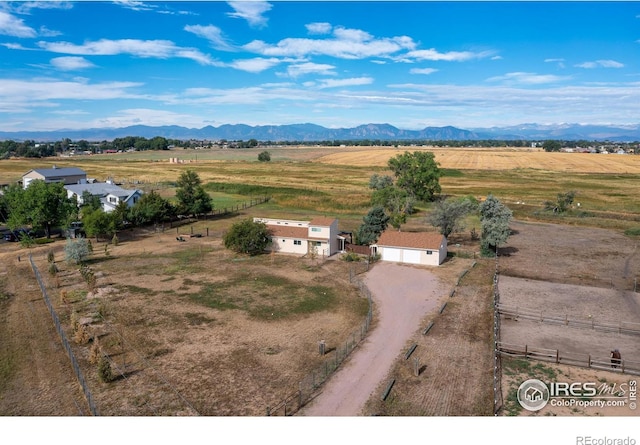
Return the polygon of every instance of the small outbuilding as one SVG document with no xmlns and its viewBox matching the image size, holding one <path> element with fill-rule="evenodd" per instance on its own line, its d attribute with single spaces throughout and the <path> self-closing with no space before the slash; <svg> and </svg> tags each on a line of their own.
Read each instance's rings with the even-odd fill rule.
<svg viewBox="0 0 640 445">
<path fill-rule="evenodd" d="M 443 263 L 447 256 L 447 242 L 446 237 L 438 233 L 432 232 L 408 232 L 386 231 L 381 234 L 376 244 L 372 245 L 372 253 L 376 254 L 380 254 L 382 261 L 386 261 L 409 264 L 437 266 Z"/>
</svg>

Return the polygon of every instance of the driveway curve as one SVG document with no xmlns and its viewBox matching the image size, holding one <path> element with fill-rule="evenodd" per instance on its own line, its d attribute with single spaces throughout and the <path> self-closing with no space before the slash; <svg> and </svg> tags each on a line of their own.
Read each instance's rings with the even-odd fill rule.
<svg viewBox="0 0 640 445">
<path fill-rule="evenodd" d="M 447 291 L 435 275 L 428 269 L 391 263 L 378 263 L 366 273 L 364 282 L 371 292 L 378 318 L 377 324 L 364 341 L 341 366 L 325 385 L 321 393 L 300 411 L 298 415 L 309 416 L 353 416 L 362 415 L 362 411 L 367 401 L 387 375 L 394 361 L 407 345 L 407 342 L 420 326 L 421 320 L 436 307 Z"/>
</svg>

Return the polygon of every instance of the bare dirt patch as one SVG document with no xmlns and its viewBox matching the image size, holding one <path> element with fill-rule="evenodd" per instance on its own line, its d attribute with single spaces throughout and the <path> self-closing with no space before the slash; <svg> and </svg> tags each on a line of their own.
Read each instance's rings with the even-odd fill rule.
<svg viewBox="0 0 640 445">
<path fill-rule="evenodd" d="M 93 341 L 73 346 L 101 415 L 228 415 L 259 416 L 297 389 L 298 382 L 321 362 L 316 343 L 323 338 L 329 348 L 344 341 L 347 335 L 364 320 L 369 304 L 349 281 L 349 264 L 334 257 L 328 261 L 304 259 L 287 255 L 248 257 L 235 255 L 222 248 L 220 236 L 194 238 L 182 243 L 176 242 L 174 230 L 145 235 L 139 233 L 132 241 L 126 238 L 117 246 L 110 245 L 105 253 L 103 243 L 94 243 L 94 257 L 88 262 L 97 277 L 97 289 L 87 289 L 76 267 L 62 262 L 63 240 L 52 246 L 30 250 L 43 276 L 47 279 L 51 297 L 70 339 L 74 336 L 71 327 L 74 311 L 85 324 Z M 2 394 L 1 411 L 6 414 L 78 415 L 74 402 L 42 403 L 25 387 L 42 385 L 57 388 L 64 377 L 73 382 L 73 374 L 43 372 L 54 356 L 42 353 L 43 371 L 33 375 L 34 366 L 21 361 L 14 365 L 11 380 Z M 25 301 L 44 306 L 31 271 L 22 260 L 19 274 L 9 272 L 6 277 L 12 296 L 7 308 L 24 315 L 8 318 L 2 334 L 27 339 L 34 335 L 24 321 Z M 110 383 L 100 382 L 95 364 L 91 363 L 91 346 L 96 340 L 111 360 L 117 379 Z M 46 251 L 56 249 L 59 287 L 47 273 Z M 39 343 L 60 344 L 54 331 L 41 334 Z M 52 326 L 50 315 L 43 313 L 37 317 L 43 325 Z M 3 259 L 16 261 L 15 253 L 3 252 Z M 26 286 L 23 290 L 17 289 L 16 280 Z M 33 385 L 27 381 L 34 378 L 40 382 Z M 60 362 L 69 363 L 63 353 Z"/>
<path fill-rule="evenodd" d="M 542 320 L 545 316 L 612 324 L 623 322 L 640 323 L 640 298 L 633 290 L 639 263 L 636 242 L 615 232 L 601 229 L 517 222 L 511 225 L 514 231 L 500 258 L 500 302 L 505 305 L 539 313 Z M 557 323 L 551 323 L 521 318 L 503 318 L 501 324 L 501 342 L 555 350 L 566 353 L 581 354 L 596 360 L 608 361 L 611 349 L 619 348 L 624 360 L 640 361 L 640 349 L 637 336 L 618 332 L 609 332 Z M 546 381 L 557 378 L 624 381 L 634 377 L 618 373 L 538 362 L 537 368 L 547 370 Z M 591 409 L 547 407 L 535 415 L 637 415 L 637 412 L 611 407 Z M 529 364 L 527 370 L 504 376 L 503 392 L 507 401 L 517 386 L 536 372 Z"/>
</svg>

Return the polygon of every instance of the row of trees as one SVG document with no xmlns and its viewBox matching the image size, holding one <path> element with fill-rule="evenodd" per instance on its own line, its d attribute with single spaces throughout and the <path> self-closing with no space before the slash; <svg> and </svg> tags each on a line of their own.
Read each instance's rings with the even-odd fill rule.
<svg viewBox="0 0 640 445">
<path fill-rule="evenodd" d="M 389 159 L 388 166 L 395 176 L 374 174 L 370 177 L 369 188 L 373 190 L 371 200 L 372 206 L 355 234 L 357 243 L 367 245 L 375 242 L 381 234 L 389 225 L 399 230 L 413 211 L 417 202 L 434 202 L 432 209 L 426 218 L 426 222 L 439 229 L 440 233 L 446 237 L 463 230 L 466 217 L 479 211 L 481 230 L 480 238 L 482 254 L 487 255 L 495 254 L 496 248 L 505 242 L 510 234 L 509 225 L 513 213 L 491 194 L 480 204 L 474 197 L 458 198 L 445 198 L 439 197 L 441 190 L 439 180 L 441 173 L 432 152 L 406 152 Z"/>
<path fill-rule="evenodd" d="M 119 230 L 129 224 L 138 226 L 163 222 L 180 215 L 197 216 L 212 212 L 214 203 L 202 186 L 199 176 L 194 171 L 188 170 L 181 174 L 177 182 L 175 203 L 164 198 L 154 191 L 143 195 L 131 208 L 121 201 L 113 212 L 105 212 L 99 197 L 84 193 L 82 199 L 83 203 L 80 207 L 75 199 L 69 199 L 62 183 L 47 183 L 38 180 L 34 181 L 25 189 L 17 185 L 10 186 L 0 198 L 0 216 L 4 217 L 12 230 L 25 226 L 29 226 L 36 230 L 44 231 L 45 236 L 49 238 L 54 227 L 69 227 L 73 221 L 82 220 L 84 230 L 88 236 L 112 236 Z"/>
</svg>

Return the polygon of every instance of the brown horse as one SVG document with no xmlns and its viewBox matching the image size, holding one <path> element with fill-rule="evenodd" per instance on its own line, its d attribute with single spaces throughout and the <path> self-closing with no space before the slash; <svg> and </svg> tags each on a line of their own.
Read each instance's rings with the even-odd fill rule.
<svg viewBox="0 0 640 445">
<path fill-rule="evenodd" d="M 611 367 L 615 369 L 616 368 L 618 368 L 621 362 L 621 355 L 618 349 L 614 349 L 616 350 L 611 351 Z"/>
</svg>

